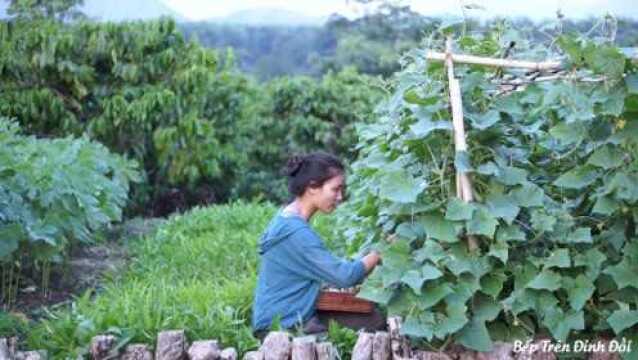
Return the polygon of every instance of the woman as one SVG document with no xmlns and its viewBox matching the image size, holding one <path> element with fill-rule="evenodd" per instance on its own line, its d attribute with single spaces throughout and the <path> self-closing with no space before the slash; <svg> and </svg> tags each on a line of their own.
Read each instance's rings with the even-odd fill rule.
<svg viewBox="0 0 638 360">
<path fill-rule="evenodd" d="M 319 152 L 300 157 L 295 156 L 289 160 L 286 168 L 289 192 L 295 199 L 284 208 L 279 210 L 261 237 L 259 247 L 261 262 L 253 306 L 253 326 L 256 336 L 262 338 L 274 322 L 278 321 L 283 328 L 301 327 L 306 334 L 326 332 L 330 318 L 353 329 L 379 330 L 385 328 L 385 320 L 377 310 L 370 315 L 323 312 L 316 312 L 315 305 L 322 282 L 334 287 L 347 288 L 358 284 L 380 261 L 379 253 L 373 252 L 358 260 L 348 261 L 333 256 L 326 248 L 322 240 L 309 225 L 310 219 L 316 212 L 331 213 L 342 202 L 345 182 L 343 164 L 334 156 Z"/>
</svg>

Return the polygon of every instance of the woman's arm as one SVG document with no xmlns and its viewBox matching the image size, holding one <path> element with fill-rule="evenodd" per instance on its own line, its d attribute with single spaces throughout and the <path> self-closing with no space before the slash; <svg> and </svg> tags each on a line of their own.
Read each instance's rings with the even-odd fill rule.
<svg viewBox="0 0 638 360">
<path fill-rule="evenodd" d="M 366 274 L 370 273 L 379 263 L 381 259 L 380 255 L 377 251 L 373 251 L 368 254 L 368 255 L 364 256 L 361 260 L 364 264 L 366 270 Z"/>
</svg>

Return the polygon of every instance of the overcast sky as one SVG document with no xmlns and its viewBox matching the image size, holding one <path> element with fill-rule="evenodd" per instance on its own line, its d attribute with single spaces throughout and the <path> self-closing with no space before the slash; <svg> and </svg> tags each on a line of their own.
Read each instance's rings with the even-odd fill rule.
<svg viewBox="0 0 638 360">
<path fill-rule="evenodd" d="M 484 7 L 486 11 L 472 10 L 470 14 L 482 17 L 486 15 L 527 16 L 536 19 L 555 17 L 556 10 L 560 8 L 567 17 L 581 18 L 592 15 L 599 16 L 607 12 L 617 15 L 638 18 L 638 0 L 534 0 L 530 1 L 512 0 L 455 0 L 451 1 L 441 0 L 403 0 L 403 4 L 410 5 L 412 9 L 427 15 L 440 15 L 445 14 L 460 15 L 460 4 L 477 4 Z M 339 0 L 161 0 L 166 4 L 189 19 L 198 20 L 227 15 L 235 11 L 260 8 L 279 8 L 289 10 L 310 16 L 324 16 L 337 12 L 349 17 L 356 16 L 364 11 L 363 7 L 353 1 Z"/>
</svg>

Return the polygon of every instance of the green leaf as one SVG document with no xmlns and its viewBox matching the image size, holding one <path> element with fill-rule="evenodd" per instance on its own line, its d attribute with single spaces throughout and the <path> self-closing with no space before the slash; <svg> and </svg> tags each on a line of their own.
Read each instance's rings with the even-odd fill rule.
<svg viewBox="0 0 638 360">
<path fill-rule="evenodd" d="M 606 75 L 611 78 L 619 78 L 623 74 L 625 62 L 624 55 L 614 46 L 602 45 L 596 46 L 590 43 L 586 48 L 584 53 L 586 61 L 592 68 L 597 73 Z"/>
<path fill-rule="evenodd" d="M 567 243 L 592 243 L 591 230 L 591 229 L 586 227 L 582 227 L 576 229 L 568 235 L 567 239 L 566 240 Z"/>
<path fill-rule="evenodd" d="M 607 321 L 612 328 L 616 334 L 620 334 L 624 330 L 633 326 L 638 323 L 638 311 L 634 310 L 616 310 L 612 315 L 607 318 Z"/>
<path fill-rule="evenodd" d="M 526 207 L 538 207 L 543 205 L 543 201 L 545 194 L 542 188 L 532 183 L 528 183 L 513 189 L 510 193 L 510 195 L 519 206 Z"/>
<path fill-rule="evenodd" d="M 420 216 L 420 221 L 424 227 L 428 238 L 432 238 L 437 240 L 451 243 L 459 241 L 458 236 L 460 230 L 458 224 L 449 220 L 446 220 L 441 214 L 435 213 Z"/>
<path fill-rule="evenodd" d="M 603 262 L 607 259 L 605 255 L 595 248 L 593 248 L 588 250 L 584 253 L 576 255 L 574 258 L 574 266 L 583 266 L 587 267 L 586 276 L 593 281 L 597 278 L 600 272 L 600 268 Z"/>
<path fill-rule="evenodd" d="M 425 182 L 414 178 L 408 173 L 404 171 L 395 171 L 384 174 L 381 178 L 379 197 L 399 203 L 414 203 L 419 195 L 426 186 Z"/>
<path fill-rule="evenodd" d="M 603 146 L 595 151 L 588 159 L 587 164 L 593 165 L 605 169 L 609 169 L 618 167 L 623 164 L 624 154 L 621 150 L 616 147 L 607 146 Z"/>
<path fill-rule="evenodd" d="M 465 202 L 458 198 L 454 197 L 449 200 L 447 205 L 447 209 L 445 217 L 446 220 L 456 221 L 469 220 L 471 219 L 474 210 L 474 206 L 470 203 Z"/>
<path fill-rule="evenodd" d="M 555 225 L 557 221 L 556 217 L 549 215 L 545 214 L 543 210 L 535 210 L 531 212 L 531 218 L 532 228 L 538 231 L 549 232 L 553 231 Z"/>
<path fill-rule="evenodd" d="M 426 240 L 422 248 L 414 252 L 415 260 L 419 262 L 422 262 L 426 260 L 429 260 L 436 264 L 442 259 L 446 257 L 447 255 L 444 249 L 436 241 L 432 240 Z"/>
<path fill-rule="evenodd" d="M 475 211 L 471 220 L 467 222 L 467 233 L 472 234 L 484 235 L 489 237 L 493 237 L 497 226 L 498 222 L 485 207 L 478 207 L 476 211 Z"/>
<path fill-rule="evenodd" d="M 424 282 L 424 279 L 421 273 L 417 270 L 410 270 L 405 273 L 401 279 L 401 281 L 411 287 L 416 294 L 421 295 L 421 288 Z"/>
<path fill-rule="evenodd" d="M 527 284 L 527 287 L 530 288 L 539 290 L 543 289 L 547 290 L 554 291 L 561 288 L 561 276 L 558 274 L 550 270 L 544 270 L 536 276 L 531 282 Z"/>
<path fill-rule="evenodd" d="M 492 256 L 498 258 L 504 264 L 506 264 L 508 259 L 508 247 L 506 243 L 499 242 L 495 242 L 490 246 L 490 250 L 488 254 L 488 256 Z"/>
<path fill-rule="evenodd" d="M 421 268 L 421 271 L 424 281 L 432 280 L 440 278 L 440 277 L 444 275 L 435 267 L 427 264 Z"/>
<path fill-rule="evenodd" d="M 493 298 L 488 296 L 485 296 L 479 293 L 473 300 L 473 307 L 474 319 L 485 321 L 494 321 L 498 316 L 503 309 L 501 303 Z"/>
<path fill-rule="evenodd" d="M 24 230 L 21 225 L 16 223 L 0 226 L 0 258 L 3 259 L 8 258 L 11 254 L 17 250 L 21 241 L 25 238 L 25 234 Z"/>
<path fill-rule="evenodd" d="M 509 195 L 497 194 L 490 194 L 486 199 L 486 205 L 492 216 L 503 218 L 508 224 L 511 224 L 519 213 L 520 209 Z"/>
<path fill-rule="evenodd" d="M 425 284 L 422 297 L 422 305 L 425 310 L 437 304 L 448 295 L 452 293 L 453 291 L 450 286 L 446 283 L 436 284 L 434 282 L 430 282 Z"/>
<path fill-rule="evenodd" d="M 497 123 L 500 119 L 500 113 L 494 110 L 491 110 L 483 114 L 474 115 L 468 116 L 471 122 L 472 127 L 479 130 L 483 130 Z"/>
<path fill-rule="evenodd" d="M 441 130 L 452 131 L 452 124 L 448 121 L 432 121 L 428 119 L 422 118 L 417 122 L 410 127 L 410 130 L 419 138 L 424 138 L 428 136 L 432 132 L 436 130 Z"/>
<path fill-rule="evenodd" d="M 394 293 L 393 289 L 384 287 L 381 280 L 379 271 L 376 268 L 373 272 L 364 283 L 360 290 L 357 294 L 357 298 L 366 299 L 379 304 L 387 305 Z"/>
<path fill-rule="evenodd" d="M 497 180 L 505 185 L 512 186 L 522 184 L 527 184 L 527 176 L 528 172 L 524 169 L 513 167 L 503 167 L 501 170 L 500 175 L 497 176 Z"/>
<path fill-rule="evenodd" d="M 566 289 L 571 307 L 577 311 L 582 309 L 588 299 L 590 299 L 594 292 L 595 287 L 593 283 L 593 279 L 589 279 L 583 275 L 578 275 L 576 279 L 569 277 L 563 277 L 563 287 Z"/>
<path fill-rule="evenodd" d="M 486 294 L 491 296 L 496 299 L 499 295 L 503 288 L 503 283 L 507 280 L 507 276 L 502 272 L 491 272 L 487 274 L 480 279 L 481 291 Z"/>
<path fill-rule="evenodd" d="M 426 326 L 429 324 L 434 325 L 434 320 L 433 315 L 430 321 L 424 320 L 428 317 L 425 318 L 421 316 L 409 315 L 404 323 L 401 328 L 400 332 L 401 334 L 416 337 L 425 338 L 431 340 L 433 336 L 433 331 L 432 326 Z"/>
<path fill-rule="evenodd" d="M 438 101 L 438 97 L 432 96 L 423 98 L 418 94 L 417 90 L 413 88 L 405 92 L 403 97 L 405 101 L 411 104 L 426 106 L 433 105 Z"/>
<path fill-rule="evenodd" d="M 469 155 L 466 151 L 458 151 L 456 152 L 455 153 L 455 159 L 454 161 L 455 167 L 459 172 L 464 173 L 468 172 L 473 171 Z"/>
<path fill-rule="evenodd" d="M 606 215 L 610 215 L 617 211 L 620 207 L 620 204 L 612 198 L 605 196 L 600 196 L 597 200 L 592 210 L 592 213 Z"/>
<path fill-rule="evenodd" d="M 622 289 L 628 286 L 631 286 L 635 288 L 638 288 L 636 280 L 636 274 L 638 274 L 638 265 L 627 258 L 624 258 L 620 263 L 613 266 L 610 266 L 603 270 L 603 273 L 611 276 L 616 283 L 619 289 Z"/>
<path fill-rule="evenodd" d="M 581 189 L 587 186 L 595 181 L 599 176 L 598 172 L 594 169 L 590 167 L 586 166 L 581 166 L 573 169 L 564 174 L 554 181 L 553 184 L 556 186 L 573 189 Z"/>
<path fill-rule="evenodd" d="M 474 319 L 460 331 L 458 335 L 457 340 L 461 345 L 474 350 L 483 352 L 490 351 L 493 346 L 489 333 L 485 325 L 485 322 L 477 319 Z"/>
<path fill-rule="evenodd" d="M 629 94 L 638 94 L 638 74 L 634 73 L 635 74 L 629 74 L 625 77 L 625 81 L 627 88 Z"/>
<path fill-rule="evenodd" d="M 544 268 L 548 269 L 552 267 L 567 268 L 571 267 L 571 260 L 569 254 L 569 249 L 559 249 L 552 252 L 549 258 L 545 260 Z"/>
<path fill-rule="evenodd" d="M 513 241 L 519 242 L 521 241 L 525 241 L 526 239 L 525 233 L 521 230 L 519 226 L 515 225 L 507 225 L 499 227 L 496 236 L 496 240 L 500 242 Z"/>
<path fill-rule="evenodd" d="M 581 142 L 587 135 L 587 129 L 583 124 L 579 123 L 561 123 L 549 129 L 549 134 L 557 140 L 564 146 L 575 144 Z"/>
<path fill-rule="evenodd" d="M 571 330 L 584 330 L 584 315 L 583 311 L 575 311 L 571 310 L 565 314 L 560 308 L 548 308 L 543 322 L 547 327 L 547 328 L 552 334 L 555 339 L 565 342 Z"/>
</svg>

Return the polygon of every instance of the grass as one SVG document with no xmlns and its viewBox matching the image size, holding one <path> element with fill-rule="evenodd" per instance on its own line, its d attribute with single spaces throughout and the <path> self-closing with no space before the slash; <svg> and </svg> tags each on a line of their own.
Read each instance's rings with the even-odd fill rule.
<svg viewBox="0 0 638 360">
<path fill-rule="evenodd" d="M 257 272 L 257 244 L 259 237 L 276 210 L 274 205 L 237 202 L 233 204 L 194 209 L 185 214 L 172 217 L 152 235 L 127 242 L 133 258 L 126 271 L 109 278 L 97 294 L 86 293 L 75 300 L 72 306 L 49 312 L 47 317 L 32 328 L 27 338 L 27 347 L 34 349 L 46 349 L 56 358 L 75 358 L 86 353 L 91 337 L 97 334 L 111 333 L 117 335 L 122 342 L 141 342 L 154 345 L 158 331 L 170 329 L 185 329 L 189 341 L 204 339 L 218 339 L 223 346 L 235 346 L 240 353 L 258 347 L 258 342 L 252 335 L 250 324 L 251 307 Z M 333 223 L 332 218 L 319 216 L 313 219 L 313 226 L 327 240 L 331 239 L 330 233 Z M 335 247 L 336 242 L 332 240 L 327 246 Z"/>
</svg>

